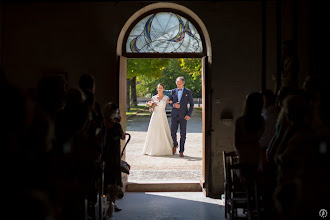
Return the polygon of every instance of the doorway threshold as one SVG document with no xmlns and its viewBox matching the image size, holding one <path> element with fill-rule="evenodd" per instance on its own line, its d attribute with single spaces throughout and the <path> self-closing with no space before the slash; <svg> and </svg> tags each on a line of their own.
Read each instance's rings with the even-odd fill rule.
<svg viewBox="0 0 330 220">
<path fill-rule="evenodd" d="M 201 170 L 131 170 L 131 174 L 128 176 L 128 180 L 126 184 L 125 190 L 129 192 L 176 192 L 180 191 L 185 192 L 202 192 L 201 181 L 200 181 L 202 174 Z"/>
<path fill-rule="evenodd" d="M 171 182 L 199 182 L 202 175 L 202 173 L 201 169 L 199 170 L 181 170 L 169 169 L 167 170 L 164 169 L 160 170 L 132 170 L 130 171 L 130 175 L 128 177 L 128 182 L 148 183 Z"/>
<path fill-rule="evenodd" d="M 128 192 L 202 192 L 202 188 L 199 181 L 191 182 L 172 182 L 169 181 L 165 182 L 155 182 L 143 183 L 129 182 L 126 184 L 125 191 Z"/>
</svg>

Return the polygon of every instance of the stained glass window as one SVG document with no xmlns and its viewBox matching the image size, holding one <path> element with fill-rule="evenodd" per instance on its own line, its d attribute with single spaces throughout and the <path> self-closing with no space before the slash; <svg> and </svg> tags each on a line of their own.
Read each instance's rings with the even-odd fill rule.
<svg viewBox="0 0 330 220">
<path fill-rule="evenodd" d="M 185 18 L 174 13 L 168 12 L 158 12 L 160 13 L 151 14 L 144 18 L 136 24 L 130 33 L 126 45 L 126 52 L 129 53 L 198 53 L 203 51 L 201 37 L 193 24 Z"/>
</svg>

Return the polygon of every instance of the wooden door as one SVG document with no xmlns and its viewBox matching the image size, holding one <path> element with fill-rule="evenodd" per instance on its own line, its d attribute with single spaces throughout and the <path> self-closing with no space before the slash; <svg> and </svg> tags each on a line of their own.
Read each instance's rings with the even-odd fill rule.
<svg viewBox="0 0 330 220">
<path fill-rule="evenodd" d="M 124 132 L 126 132 L 126 95 L 127 85 L 126 81 L 127 75 L 127 58 L 123 56 L 120 56 L 119 59 L 119 107 L 121 119 L 121 124 Z M 127 174 L 122 173 L 123 189 L 124 189 L 127 184 L 128 180 L 128 178 Z M 122 142 L 121 140 L 121 151 L 123 148 L 125 143 L 124 139 Z M 126 149 L 122 158 L 124 161 L 126 157 L 126 156 Z"/>
</svg>

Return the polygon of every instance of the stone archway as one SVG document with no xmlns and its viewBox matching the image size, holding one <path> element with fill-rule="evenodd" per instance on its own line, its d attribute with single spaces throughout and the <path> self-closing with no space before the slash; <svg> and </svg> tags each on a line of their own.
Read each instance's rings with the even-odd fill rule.
<svg viewBox="0 0 330 220">
<path fill-rule="evenodd" d="M 121 111 L 122 121 L 123 128 L 126 130 L 126 82 L 127 62 L 127 58 L 124 50 L 127 38 L 126 37 L 128 32 L 132 26 L 143 15 L 155 10 L 159 11 L 164 10 L 169 11 L 173 10 L 178 11 L 188 16 L 192 19 L 198 28 L 203 40 L 204 50 L 203 56 L 198 55 L 202 60 L 202 99 L 203 111 L 202 115 L 203 127 L 203 159 L 201 185 L 208 197 L 209 169 L 211 162 L 210 150 L 211 146 L 211 121 L 211 94 L 210 89 L 211 81 L 210 74 L 206 74 L 210 71 L 212 62 L 212 51 L 210 38 L 206 27 L 200 18 L 191 10 L 181 5 L 173 3 L 155 3 L 147 6 L 134 13 L 128 20 L 123 27 L 119 35 L 117 43 L 117 49 L 116 51 L 118 59 L 119 67 L 119 107 Z M 173 53 L 175 54 L 167 54 L 167 57 L 181 57 L 182 55 Z M 162 58 L 162 54 L 158 53 L 155 57 Z M 190 54 L 184 57 L 197 57 Z M 123 181 L 127 180 L 127 176 Z"/>
</svg>

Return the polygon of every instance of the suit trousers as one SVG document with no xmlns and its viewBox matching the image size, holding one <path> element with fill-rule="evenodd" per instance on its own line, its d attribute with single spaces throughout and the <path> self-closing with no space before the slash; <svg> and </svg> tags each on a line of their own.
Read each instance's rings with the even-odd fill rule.
<svg viewBox="0 0 330 220">
<path fill-rule="evenodd" d="M 184 148 L 186 137 L 187 120 L 178 116 L 175 116 L 177 117 L 171 119 L 171 134 L 173 142 L 173 146 L 175 147 L 178 146 L 177 137 L 177 133 L 179 125 L 180 125 L 180 148 L 179 152 L 184 152 Z"/>
</svg>

